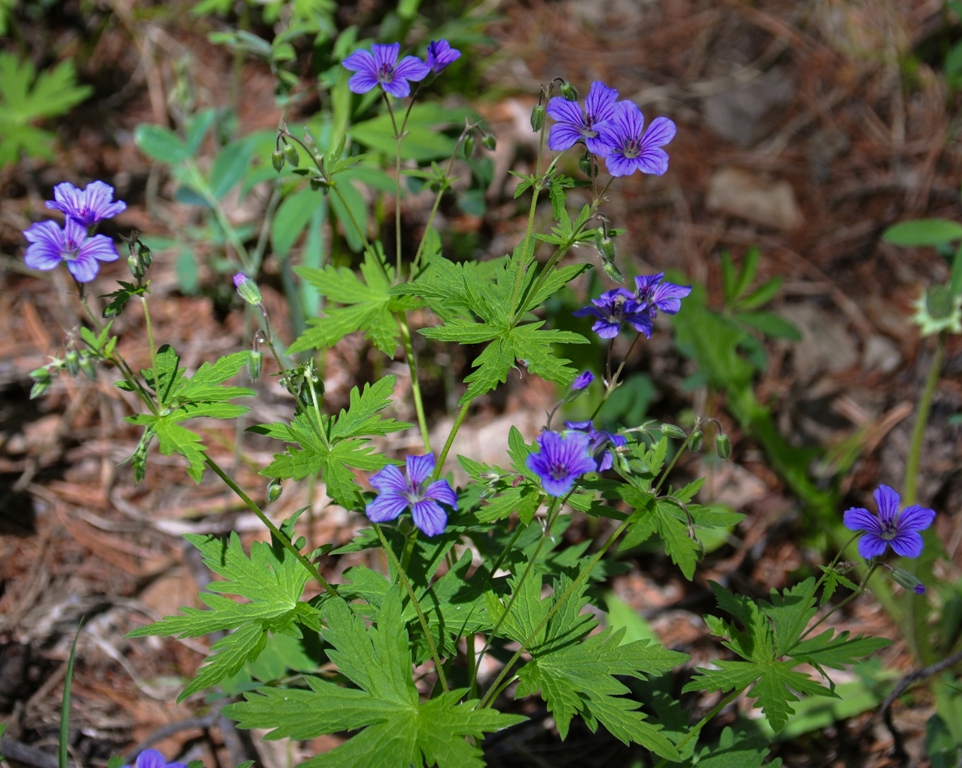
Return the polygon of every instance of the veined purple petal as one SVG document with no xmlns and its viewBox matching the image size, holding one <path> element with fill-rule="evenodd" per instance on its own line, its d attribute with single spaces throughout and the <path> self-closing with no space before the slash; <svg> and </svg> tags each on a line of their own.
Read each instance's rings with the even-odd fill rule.
<svg viewBox="0 0 962 768">
<path fill-rule="evenodd" d="M 457 49 L 452 48 L 447 40 L 441 40 L 430 42 L 427 49 L 427 65 L 437 74 L 462 56 L 461 52 Z"/>
<path fill-rule="evenodd" d="M 898 555 L 910 558 L 915 558 L 922 554 L 923 546 L 923 540 L 921 536 L 917 531 L 911 530 L 900 530 L 897 534 L 890 542 L 893 549 Z"/>
<path fill-rule="evenodd" d="M 61 263 L 66 246 L 64 232 L 56 222 L 49 220 L 31 225 L 24 233 L 25 238 L 32 244 L 26 248 L 25 260 L 26 266 L 32 269 L 45 270 L 54 269 Z"/>
<path fill-rule="evenodd" d="M 642 139 L 642 146 L 646 148 L 656 148 L 661 147 L 670 142 L 675 136 L 677 129 L 675 123 L 670 119 L 663 117 L 657 117 L 649 126 Z"/>
<path fill-rule="evenodd" d="M 396 42 L 391 44 L 372 44 L 372 53 L 376 67 L 379 72 L 385 69 L 393 68 L 397 62 L 400 49 L 400 43 Z"/>
<path fill-rule="evenodd" d="M 65 221 L 64 232 L 68 248 L 80 247 L 87 238 L 87 228 L 78 220 L 68 216 Z"/>
<path fill-rule="evenodd" d="M 411 90 L 410 83 L 406 80 L 402 78 L 397 78 L 389 82 L 381 80 L 380 84 L 384 90 L 386 92 L 397 98 L 405 98 L 409 96 Z"/>
<path fill-rule="evenodd" d="M 90 282 L 95 278 L 99 270 L 99 264 L 96 258 L 89 254 L 85 254 L 81 250 L 74 258 L 66 260 L 67 268 L 76 280 L 81 283 Z"/>
<path fill-rule="evenodd" d="M 431 484 L 423 494 L 425 499 L 438 501 L 457 510 L 457 495 L 446 480 L 438 480 Z"/>
<path fill-rule="evenodd" d="M 546 109 L 546 113 L 556 121 L 561 122 L 569 123 L 582 129 L 587 127 L 584 115 L 579 105 L 575 102 L 568 101 L 562 97 L 553 97 L 549 102 Z"/>
<path fill-rule="evenodd" d="M 918 505 L 912 505 L 901 512 L 896 522 L 896 526 L 899 531 L 908 530 L 920 531 L 929 528 L 934 520 L 936 514 L 934 510 L 922 507 Z"/>
<path fill-rule="evenodd" d="M 595 128 L 595 130 L 599 135 L 595 137 L 585 137 L 584 139 L 587 149 L 594 154 L 600 157 L 606 157 L 613 152 L 615 148 L 601 131 Z"/>
<path fill-rule="evenodd" d="M 109 262 L 117 260 L 119 257 L 114 243 L 112 239 L 104 235 L 95 235 L 86 239 L 81 246 L 79 250 L 79 256 L 89 256 L 101 261 Z"/>
<path fill-rule="evenodd" d="M 615 114 L 611 121 L 623 141 L 619 146 L 624 146 L 623 142 L 631 139 L 640 140 L 643 134 L 644 124 L 644 117 L 639 107 L 634 102 L 622 101 L 615 105 Z"/>
<path fill-rule="evenodd" d="M 429 536 L 434 536 L 443 532 L 447 521 L 447 515 L 437 502 L 430 500 L 422 500 L 412 505 L 412 517 L 415 524 L 422 532 Z"/>
<path fill-rule="evenodd" d="M 567 123 L 555 123 L 550 128 L 548 145 L 551 150 L 557 152 L 565 151 L 574 145 L 583 138 L 581 133 L 578 129 Z"/>
<path fill-rule="evenodd" d="M 433 453 L 429 453 L 422 456 L 407 455 L 406 460 L 406 467 L 408 477 L 415 488 L 420 488 L 420 486 L 431 474 L 434 471 L 436 463 Z"/>
<path fill-rule="evenodd" d="M 859 553 L 863 558 L 868 559 L 875 557 L 879 557 L 885 553 L 887 542 L 874 533 L 868 533 L 859 539 L 858 546 Z"/>
<path fill-rule="evenodd" d="M 84 191 L 87 196 L 87 203 L 92 214 L 97 215 L 93 221 L 84 221 L 87 225 L 103 219 L 110 218 L 126 210 L 126 203 L 122 201 L 113 201 L 114 188 L 104 182 L 97 180 L 88 184 Z"/>
<path fill-rule="evenodd" d="M 617 337 L 621 328 L 620 322 L 605 319 L 601 319 L 592 324 L 592 331 L 598 334 L 599 338 L 608 339 Z"/>
<path fill-rule="evenodd" d="M 399 493 L 392 491 L 382 493 L 366 506 L 366 514 L 372 522 L 384 522 L 396 519 L 410 504 L 407 498 Z"/>
<path fill-rule="evenodd" d="M 159 751 L 153 749 L 149 749 L 140 753 L 136 760 L 136 768 L 166 768 L 166 760 Z"/>
<path fill-rule="evenodd" d="M 590 371 L 583 371 L 574 381 L 571 385 L 571 391 L 581 391 L 587 388 L 594 380 L 594 374 Z"/>
<path fill-rule="evenodd" d="M 665 151 L 659 148 L 645 148 L 635 160 L 635 166 L 644 173 L 655 175 L 662 175 L 667 171 L 669 162 L 669 156 Z"/>
<path fill-rule="evenodd" d="M 900 497 L 898 493 L 890 487 L 883 484 L 873 494 L 878 507 L 879 517 L 883 523 L 892 523 L 899 514 Z"/>
<path fill-rule="evenodd" d="M 686 297 L 691 294 L 692 286 L 682 286 L 665 282 L 657 286 L 652 293 L 651 302 L 661 310 L 668 314 L 676 314 L 681 308 L 681 299 Z"/>
<path fill-rule="evenodd" d="M 388 465 L 375 474 L 370 479 L 370 484 L 375 488 L 383 492 L 406 493 L 409 491 L 408 481 L 398 467 L 392 465 Z"/>
<path fill-rule="evenodd" d="M 619 177 L 630 175 L 638 168 L 638 158 L 627 158 L 616 149 L 606 156 L 606 166 L 609 172 L 612 176 Z"/>
<path fill-rule="evenodd" d="M 591 85 L 585 101 L 585 110 L 590 128 L 610 119 L 615 115 L 615 107 L 618 97 L 618 92 L 599 81 L 595 81 Z"/>
<path fill-rule="evenodd" d="M 376 77 L 377 71 L 377 65 L 375 60 L 371 53 L 365 50 L 357 50 L 342 61 L 342 65 L 350 71 L 359 72 L 369 72 Z"/>
<path fill-rule="evenodd" d="M 421 81 L 431 73 L 432 69 L 419 58 L 415 56 L 406 56 L 397 64 L 394 70 L 394 80 L 403 79 L 415 82 Z"/>
<path fill-rule="evenodd" d="M 579 317 L 592 316 L 600 318 L 605 318 L 608 316 L 595 306 L 587 306 L 573 312 L 573 316 Z"/>
<path fill-rule="evenodd" d="M 378 80 L 376 76 L 366 71 L 361 71 L 354 74 L 349 80 L 348 85 L 351 92 L 358 94 L 363 94 L 368 92 L 378 85 Z"/>
<path fill-rule="evenodd" d="M 843 513 L 843 522 L 846 528 L 853 531 L 857 531 L 861 530 L 876 534 L 882 533 L 882 527 L 877 517 L 871 514 L 867 509 L 861 508 L 851 508 Z"/>
</svg>

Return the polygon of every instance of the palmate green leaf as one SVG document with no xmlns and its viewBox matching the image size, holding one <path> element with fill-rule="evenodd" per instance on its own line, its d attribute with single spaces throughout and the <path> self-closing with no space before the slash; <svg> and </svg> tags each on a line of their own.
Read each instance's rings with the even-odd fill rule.
<svg viewBox="0 0 962 768">
<path fill-rule="evenodd" d="M 34 157 L 53 158 L 51 146 L 54 135 L 31 126 L 32 121 L 61 115 L 77 104 L 87 99 L 93 90 L 90 86 L 77 86 L 73 62 L 63 61 L 51 71 L 38 74 L 29 61 L 21 61 L 13 54 L 0 51 L 0 166 L 18 161 L 21 150 Z"/>
<path fill-rule="evenodd" d="M 621 544 L 623 548 L 634 546 L 644 541 L 654 533 L 658 534 L 664 542 L 667 553 L 679 567 L 687 579 L 692 580 L 701 549 L 699 542 L 689 534 L 692 532 L 682 510 L 678 505 L 662 499 L 655 499 L 650 492 L 631 485 L 621 485 L 618 491 L 622 498 L 636 510 L 637 519 Z"/>
<path fill-rule="evenodd" d="M 148 387 L 155 393 L 160 409 L 158 413 L 147 413 L 125 418 L 128 422 L 145 427 L 145 433 L 157 437 L 160 451 L 164 455 L 180 454 L 187 460 L 189 476 L 198 483 L 202 479 L 207 451 L 200 435 L 180 425 L 186 420 L 199 417 L 224 419 L 235 418 L 250 409 L 245 406 L 231 404 L 226 401 L 239 397 L 253 395 L 254 391 L 246 388 L 223 386 L 224 382 L 236 375 L 249 359 L 250 352 L 240 352 L 225 356 L 213 363 L 204 363 L 192 377 L 187 377 L 176 352 L 170 345 L 163 345 L 156 354 L 156 366 L 141 372 Z"/>
<path fill-rule="evenodd" d="M 482 768 L 481 751 L 467 742 L 466 736 L 480 740 L 484 734 L 521 722 L 523 717 L 503 714 L 489 709 L 474 710 L 476 701 L 458 702 L 467 691 L 455 690 L 421 703 L 412 679 L 408 633 L 401 615 L 401 598 L 398 588 L 389 591 L 377 614 L 377 628 L 368 628 L 343 600 L 329 601 L 324 605 L 327 628 L 322 635 L 333 648 L 327 656 L 338 665 L 340 673 L 356 684 L 359 689 L 347 689 L 314 677 L 306 677 L 310 690 L 263 688 L 245 695 L 246 701 L 230 705 L 224 711 L 242 727 L 271 729 L 266 739 L 292 738 L 300 740 L 334 732 L 361 731 L 343 744 L 302 764 L 316 768 L 408 768 L 412 766 L 436 765 L 442 768 Z"/>
<path fill-rule="evenodd" d="M 859 635 L 849 640 L 850 632 L 844 631 L 835 636 L 833 629 L 805 640 L 791 648 L 790 655 L 799 661 L 808 663 L 819 668 L 826 667 L 841 669 L 856 662 L 860 658 L 871 654 L 892 644 L 890 640 Z"/>
<path fill-rule="evenodd" d="M 322 269 L 299 267 L 294 270 L 319 293 L 344 307 L 325 308 L 325 316 L 308 320 L 310 327 L 292 344 L 286 353 L 291 354 L 331 347 L 351 332 L 364 331 L 366 336 L 376 347 L 389 356 L 393 356 L 399 343 L 400 331 L 394 313 L 412 309 L 418 302 L 411 297 L 391 295 L 390 291 L 394 268 L 384 264 L 382 256 L 369 249 L 360 270 L 363 282 L 350 268 L 327 266 Z"/>
<path fill-rule="evenodd" d="M 276 478 L 300 479 L 320 473 L 327 487 L 327 493 L 335 502 L 349 509 L 361 507 L 360 490 L 355 479 L 353 469 L 373 472 L 382 469 L 389 461 L 370 444 L 370 438 L 406 429 L 412 425 L 381 416 L 381 412 L 390 406 L 396 376 L 386 376 L 374 384 L 365 384 L 363 391 L 354 386 L 350 394 L 350 406 L 336 417 L 321 416 L 320 422 L 312 409 L 296 415 L 290 424 L 282 422 L 257 427 L 253 430 L 290 443 L 285 453 L 275 454 L 273 462 L 261 472 L 264 476 Z"/>
<path fill-rule="evenodd" d="M 130 633 L 129 637 L 154 636 L 198 637 L 214 631 L 236 630 L 211 646 L 213 652 L 194 680 L 184 689 L 179 701 L 236 673 L 247 663 L 254 660 L 265 646 L 268 632 L 272 631 L 300 637 L 299 622 L 319 629 L 319 618 L 315 609 L 299 599 L 310 576 L 300 563 L 278 543 L 255 542 L 251 547 L 251 556 L 247 558 L 236 532 L 226 541 L 212 535 L 203 536 L 187 534 L 186 538 L 200 551 L 207 566 L 225 580 L 211 582 L 209 589 L 242 597 L 248 601 L 241 603 L 217 594 L 200 595 L 210 610 L 182 608 L 181 615 L 169 617 Z"/>
<path fill-rule="evenodd" d="M 767 738 L 758 735 L 736 734 L 732 728 L 727 727 L 723 730 L 718 744 L 704 747 L 696 764 L 700 768 L 761 768 L 769 752 Z M 777 758 L 766 765 L 778 768 L 782 765 L 781 758 Z"/>
<path fill-rule="evenodd" d="M 771 602 L 760 601 L 761 610 L 772 621 L 775 635 L 775 657 L 782 657 L 794 646 L 817 611 L 815 596 L 815 579 L 810 577 L 802 582 L 780 593 L 773 589 L 771 593 Z"/>
</svg>

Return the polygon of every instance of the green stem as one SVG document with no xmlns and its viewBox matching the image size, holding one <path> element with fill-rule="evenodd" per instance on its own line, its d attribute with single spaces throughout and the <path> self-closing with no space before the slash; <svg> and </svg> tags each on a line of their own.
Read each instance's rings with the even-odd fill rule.
<svg viewBox="0 0 962 768">
<path fill-rule="evenodd" d="M 689 434 L 683 443 L 676 452 L 668 466 L 663 472 L 660 478 L 652 490 L 652 492 L 656 496 L 662 485 L 669 475 L 671 471 L 689 444 L 691 439 L 691 434 Z"/>
<path fill-rule="evenodd" d="M 412 339 L 405 314 L 398 313 L 396 317 L 401 333 L 403 346 L 409 369 L 412 386 L 412 390 L 419 427 L 425 452 L 429 454 L 431 450 L 429 433 L 427 425 L 422 396 L 419 384 L 416 361 L 413 348 Z"/>
<path fill-rule="evenodd" d="M 903 489 L 903 504 L 909 506 L 916 503 L 917 484 L 924 434 L 930 412 L 932 400 L 940 375 L 946 347 L 946 331 L 941 331 L 938 336 L 938 342 L 935 354 L 932 360 L 922 396 L 919 403 L 913 430 L 910 448 L 906 466 L 906 471 Z"/>
<path fill-rule="evenodd" d="M 466 417 L 471 403 L 469 399 L 461 408 L 457 416 L 437 462 L 432 480 L 437 480 L 440 476 L 447 456 L 453 444 L 455 437 Z"/>
<path fill-rule="evenodd" d="M 793 649 L 800 643 L 832 615 L 857 597 L 862 594 L 869 579 L 879 566 L 879 563 L 874 563 L 854 592 L 834 606 L 814 624 L 805 631 L 792 646 Z M 792 648 L 786 653 L 790 653 Z"/>
<path fill-rule="evenodd" d="M 630 517 L 621 523 L 568 588 L 556 601 L 537 626 L 521 644 L 519 648 L 504 667 L 484 697 L 475 708 L 477 709 L 490 706 L 497 694 L 498 687 L 506 677 L 515 664 L 526 651 L 529 645 L 540 633 L 547 624 L 570 597 L 581 585 L 607 551 L 627 529 L 632 519 Z"/>
<path fill-rule="evenodd" d="M 386 104 L 393 128 L 396 141 L 395 174 L 395 192 L 396 268 L 395 283 L 401 282 L 402 265 L 401 240 L 401 204 L 400 191 L 402 134 L 399 130 L 391 103 L 387 93 L 382 91 L 383 98 Z M 407 118 L 406 113 L 405 118 L 405 125 Z"/>
<path fill-rule="evenodd" d="M 148 305 L 146 297 L 140 296 L 142 302 L 145 318 L 145 324 L 148 335 L 149 347 L 152 364 L 156 372 L 157 366 L 157 356 L 155 342 Z"/>
<path fill-rule="evenodd" d="M 680 753 L 682 747 L 698 735 L 705 725 L 709 722 L 726 707 L 734 701 L 743 691 L 743 689 L 736 689 L 719 703 L 704 717 L 693 728 L 689 729 L 684 738 L 683 737 L 676 746 Z M 668 761 L 666 758 L 661 758 L 655 768 L 662 768 L 667 765 Z"/>
<path fill-rule="evenodd" d="M 338 592 L 319 572 L 315 566 L 296 548 L 286 535 L 282 533 L 251 498 L 235 483 L 213 459 L 205 456 L 205 464 L 218 475 L 222 480 L 261 521 L 278 541 L 298 560 L 309 573 L 331 597 L 339 597 Z"/>
<path fill-rule="evenodd" d="M 372 523 L 373 528 L 378 536 L 387 555 L 398 574 L 399 579 L 408 595 L 417 614 L 438 674 L 440 684 L 444 692 L 448 693 L 449 689 L 437 649 L 426 618 L 411 584 L 396 557 L 379 524 Z"/>
</svg>

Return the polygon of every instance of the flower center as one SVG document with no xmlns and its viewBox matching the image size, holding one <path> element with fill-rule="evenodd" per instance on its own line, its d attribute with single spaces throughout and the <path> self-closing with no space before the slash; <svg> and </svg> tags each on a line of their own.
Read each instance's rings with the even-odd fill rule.
<svg viewBox="0 0 962 768">
<path fill-rule="evenodd" d="M 567 478 L 570 472 L 567 466 L 562 463 L 558 462 L 551 465 L 550 474 L 553 480 L 563 480 Z"/>
<path fill-rule="evenodd" d="M 892 522 L 882 522 L 882 530 L 879 536 L 882 540 L 891 541 L 896 537 L 898 530 L 894 521 Z"/>
<path fill-rule="evenodd" d="M 66 247 L 62 257 L 67 260 L 75 260 L 78 254 L 80 247 L 80 245 L 69 238 L 66 238 Z"/>
<path fill-rule="evenodd" d="M 379 80 L 382 82 L 389 83 L 393 81 L 394 68 L 392 65 L 385 63 L 379 69 Z"/>
<path fill-rule="evenodd" d="M 635 158 L 640 154 L 637 139 L 629 139 L 622 149 L 622 154 L 627 158 Z"/>
</svg>

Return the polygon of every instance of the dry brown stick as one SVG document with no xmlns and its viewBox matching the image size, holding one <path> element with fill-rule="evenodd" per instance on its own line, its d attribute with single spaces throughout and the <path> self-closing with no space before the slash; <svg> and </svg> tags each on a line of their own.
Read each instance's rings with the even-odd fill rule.
<svg viewBox="0 0 962 768">
<path fill-rule="evenodd" d="M 39 768 L 58 768 L 58 757 L 17 741 L 5 737 L 0 739 L 0 755 L 12 760 Z M 71 763 L 70 768 L 76 768 Z"/>
</svg>

